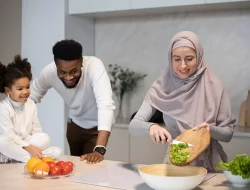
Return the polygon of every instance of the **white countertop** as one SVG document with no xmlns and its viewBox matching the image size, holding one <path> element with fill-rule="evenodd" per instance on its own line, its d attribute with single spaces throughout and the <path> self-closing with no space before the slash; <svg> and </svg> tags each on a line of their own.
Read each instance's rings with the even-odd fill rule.
<svg viewBox="0 0 250 190">
<path fill-rule="evenodd" d="M 102 186 L 89 185 L 81 183 L 75 183 L 66 181 L 65 178 L 59 179 L 33 179 L 24 177 L 23 173 L 24 163 L 19 163 L 17 164 L 0 164 L 0 189 L 9 190 L 16 190 L 14 189 L 23 190 L 54 190 L 96 190 L 113 190 L 113 188 L 101 187 Z M 98 164 L 94 165 L 89 165 L 79 160 L 79 157 L 66 156 L 62 156 L 61 159 L 71 161 L 75 163 L 75 175 L 79 175 L 86 174 L 90 172 L 104 167 L 115 163 L 119 163 L 121 162 L 110 161 L 106 160 Z M 196 188 L 196 190 L 221 190 L 238 189 L 232 187 L 230 183 L 225 178 L 224 174 L 217 174 L 216 176 L 203 183 Z M 239 190 L 249 190 L 249 186 L 248 188 L 242 188 Z"/>
</svg>

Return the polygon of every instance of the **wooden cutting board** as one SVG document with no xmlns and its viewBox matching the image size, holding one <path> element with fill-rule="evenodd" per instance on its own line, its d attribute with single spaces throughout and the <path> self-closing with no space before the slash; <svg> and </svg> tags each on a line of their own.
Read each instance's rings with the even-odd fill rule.
<svg viewBox="0 0 250 190">
<path fill-rule="evenodd" d="M 206 128 L 202 128 L 196 131 L 193 131 L 193 129 L 187 130 L 176 138 L 176 140 L 188 143 L 194 145 L 182 150 L 184 152 L 190 152 L 191 155 L 190 158 L 188 158 L 186 163 L 181 166 L 189 165 L 191 163 L 203 153 L 209 145 L 210 143 L 210 132 L 208 132 Z M 171 162 L 171 159 L 170 160 Z"/>
</svg>

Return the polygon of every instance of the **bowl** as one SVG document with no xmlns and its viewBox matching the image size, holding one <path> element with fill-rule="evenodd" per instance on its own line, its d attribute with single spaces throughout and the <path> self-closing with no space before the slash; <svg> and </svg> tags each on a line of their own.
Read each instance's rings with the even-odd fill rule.
<svg viewBox="0 0 250 190">
<path fill-rule="evenodd" d="M 57 179 L 69 177 L 74 175 L 75 171 L 75 166 L 74 164 L 73 169 L 71 173 L 63 175 L 63 174 L 55 176 L 48 175 L 46 176 L 36 176 L 35 174 L 31 173 L 27 170 L 26 163 L 24 166 L 24 171 L 23 173 L 24 177 L 30 178 L 33 179 Z"/>
<path fill-rule="evenodd" d="M 138 169 L 141 176 L 148 186 L 156 190 L 164 190 L 168 189 L 175 190 L 188 190 L 192 189 L 196 187 L 202 182 L 205 177 L 208 171 L 204 168 L 195 166 L 188 166 L 180 167 L 172 165 L 164 164 L 154 164 L 152 165 L 146 165 L 139 168 Z"/>
<path fill-rule="evenodd" d="M 234 175 L 229 171 L 224 171 L 224 173 L 227 179 L 231 182 L 233 186 L 238 187 L 246 187 L 249 183 L 250 185 L 250 178 L 246 179 L 244 179 L 240 176 L 238 175 Z"/>
</svg>

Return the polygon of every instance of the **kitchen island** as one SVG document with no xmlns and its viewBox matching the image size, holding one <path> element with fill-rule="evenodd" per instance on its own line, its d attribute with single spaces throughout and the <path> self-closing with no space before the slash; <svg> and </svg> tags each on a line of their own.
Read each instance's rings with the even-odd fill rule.
<svg viewBox="0 0 250 190">
<path fill-rule="evenodd" d="M 0 190 L 16 190 L 14 189 L 22 190 L 84 190 L 112 190 L 115 188 L 101 187 L 102 186 L 89 185 L 81 183 L 77 183 L 66 181 L 67 178 L 53 179 L 33 179 L 23 176 L 24 167 L 24 163 L 17 163 L 15 164 L 0 164 Z M 75 163 L 75 175 L 79 175 L 86 174 L 90 172 L 102 168 L 100 167 L 105 167 L 118 162 L 107 160 L 95 165 L 89 165 L 84 162 L 86 161 L 80 161 L 79 157 L 67 156 L 62 156 L 61 159 L 71 161 Z M 228 182 L 223 174 L 217 174 L 216 176 L 203 183 L 198 187 L 194 190 L 224 190 L 233 189 L 237 190 L 237 188 L 230 186 L 232 185 Z M 241 190 L 245 190 L 250 189 L 250 187 L 246 188 L 238 188 Z"/>
</svg>

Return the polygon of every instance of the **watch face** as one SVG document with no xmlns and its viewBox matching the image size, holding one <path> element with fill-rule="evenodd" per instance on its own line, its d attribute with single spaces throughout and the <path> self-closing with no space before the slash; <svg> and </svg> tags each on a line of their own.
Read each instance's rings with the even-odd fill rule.
<svg viewBox="0 0 250 190">
<path fill-rule="evenodd" d="M 98 152 L 103 155 L 105 154 L 106 150 L 104 147 L 97 147 L 96 146 L 95 151 Z"/>
</svg>

